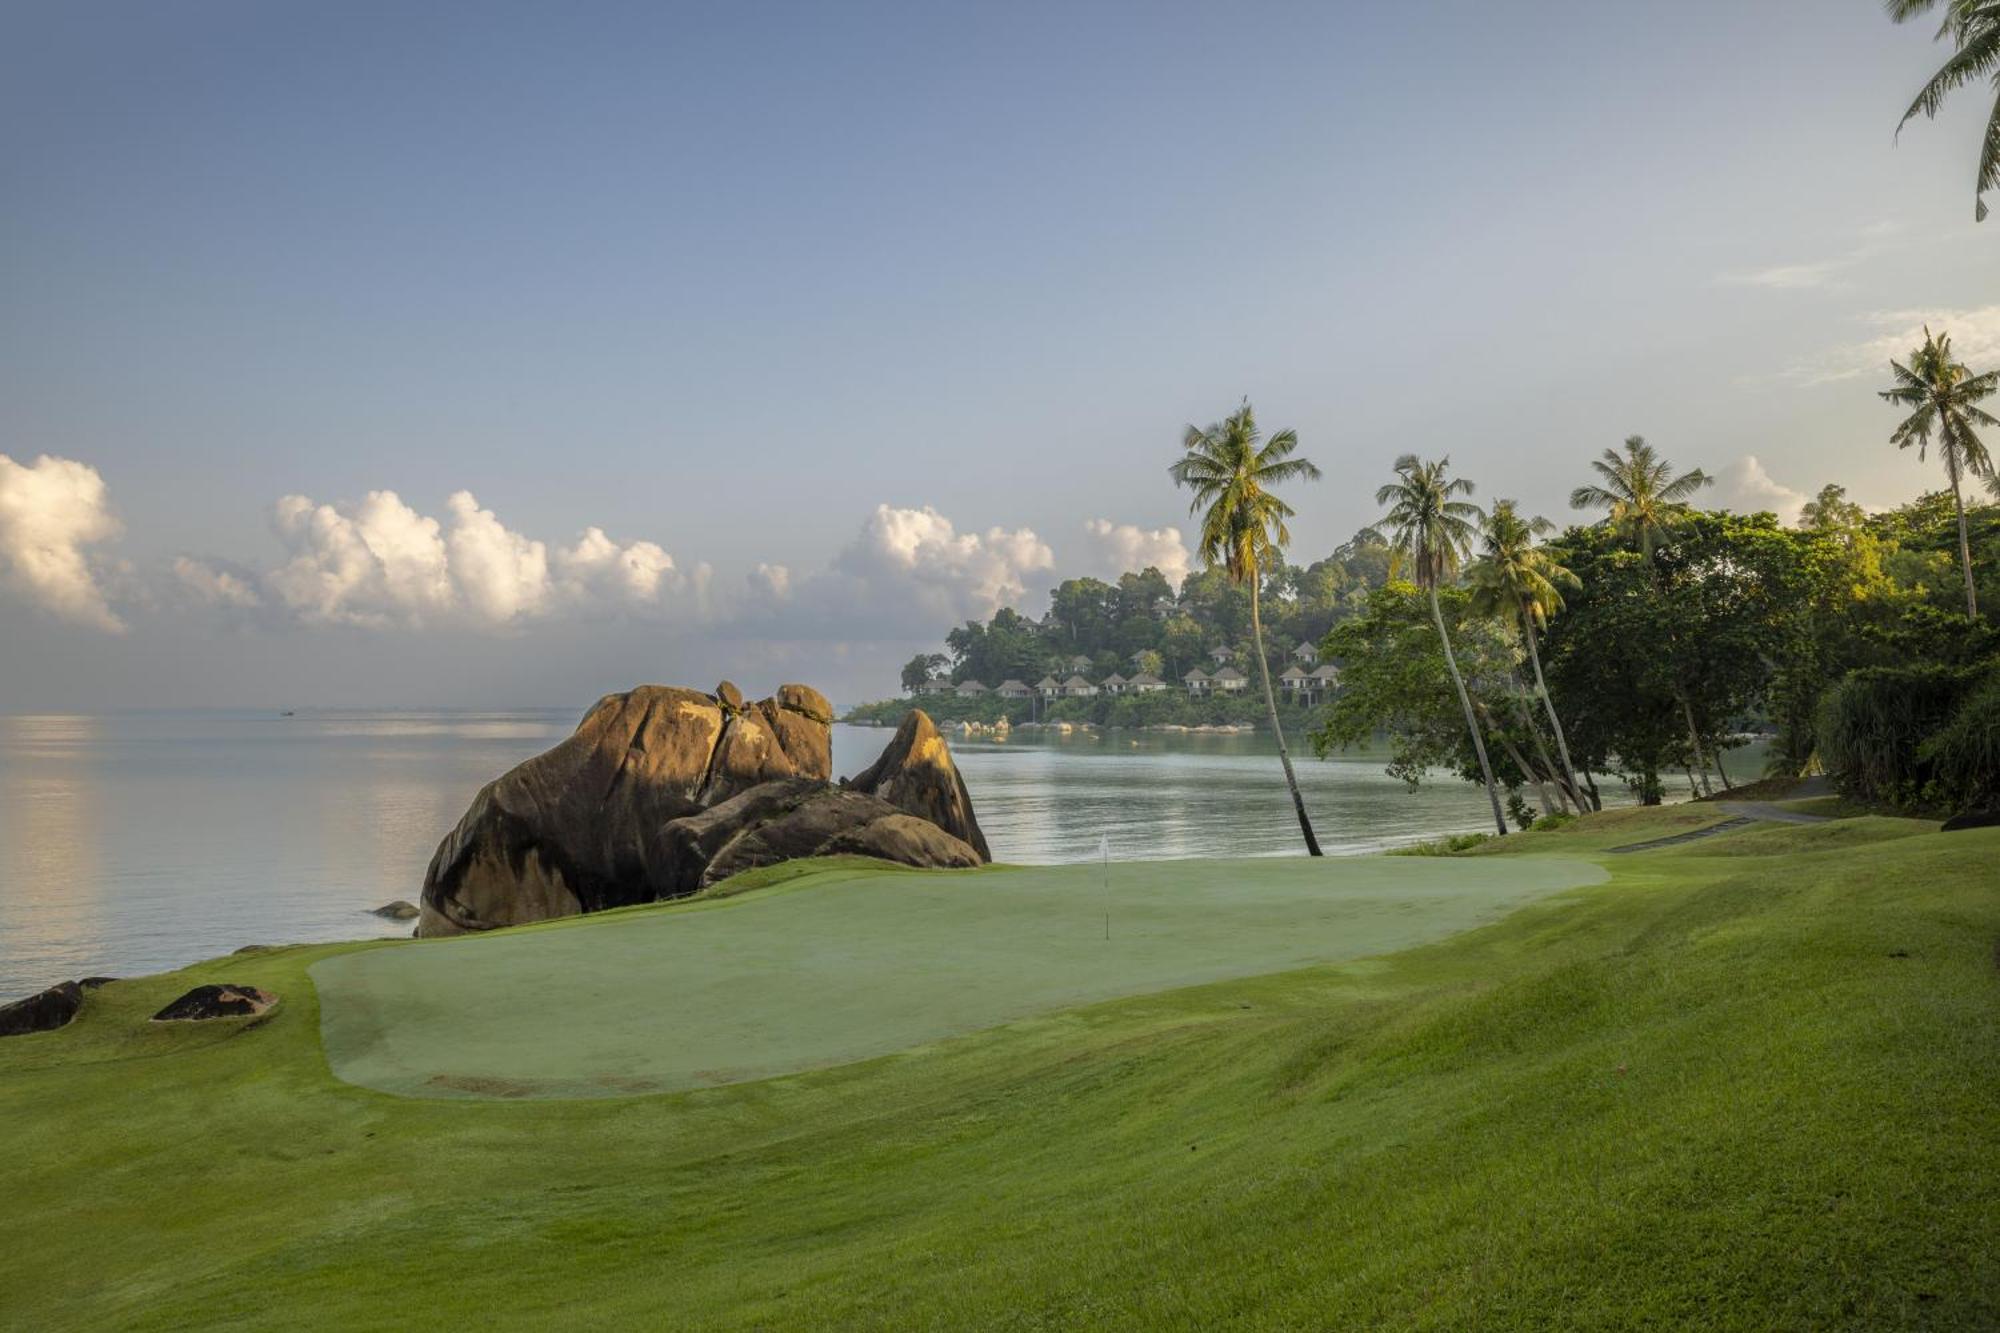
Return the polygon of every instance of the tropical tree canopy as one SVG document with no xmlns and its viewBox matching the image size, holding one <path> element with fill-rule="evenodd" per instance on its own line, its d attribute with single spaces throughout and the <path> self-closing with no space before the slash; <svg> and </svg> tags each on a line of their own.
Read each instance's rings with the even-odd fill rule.
<svg viewBox="0 0 2000 1333">
<path fill-rule="evenodd" d="M 1477 611 L 1510 620 L 1524 614 L 1535 628 L 1545 627 L 1550 617 L 1563 607 L 1562 588 L 1577 589 L 1580 581 L 1545 547 L 1536 545 L 1536 539 L 1556 532 L 1553 524 L 1543 517 L 1523 518 L 1514 500 L 1497 499 L 1481 530 L 1480 553 L 1467 572 Z"/>
<path fill-rule="evenodd" d="M 1650 559 L 1669 534 L 1694 512 L 1689 499 L 1713 480 L 1698 468 L 1674 477 L 1670 464 L 1640 436 L 1632 435 L 1625 440 L 1622 453 L 1608 448 L 1591 466 L 1602 483 L 1578 487 L 1570 494 L 1572 508 L 1607 510 L 1606 524 L 1626 542 Z"/>
<path fill-rule="evenodd" d="M 1394 463 L 1399 479 L 1378 489 L 1376 503 L 1388 507 L 1383 521 L 1393 534 L 1393 542 L 1408 558 L 1411 576 L 1420 587 L 1433 588 L 1455 576 L 1477 536 L 1481 513 L 1477 505 L 1457 497 L 1472 494 L 1475 485 L 1467 479 L 1449 477 L 1449 457 L 1427 462 L 1407 453 Z"/>
<path fill-rule="evenodd" d="M 1953 43 L 1954 52 L 1923 87 L 1898 124 L 1898 131 L 1917 115 L 1934 118 L 1949 94 L 1970 83 L 1987 79 L 2000 92 L 2000 0 L 1887 0 L 1887 10 L 1898 24 L 1931 12 L 1942 4 L 1945 12 L 1936 39 Z M 2000 185 L 2000 101 L 1996 101 L 1984 133 L 1977 171 L 1975 193 L 1975 219 L 1984 221 L 1988 211 L 1983 196 Z"/>
<path fill-rule="evenodd" d="M 1184 456 L 1169 469 L 1174 482 L 1191 490 L 1190 514 L 1202 517 L 1196 551 L 1208 566 L 1225 568 L 1233 582 L 1243 583 L 1256 576 L 1266 549 L 1288 546 L 1291 537 L 1286 522 L 1295 511 L 1273 492 L 1275 487 L 1292 480 L 1317 480 L 1322 474 L 1316 465 L 1295 455 L 1299 442 L 1295 431 L 1283 430 L 1264 441 L 1247 400 L 1233 415 L 1206 428 L 1188 427 L 1183 438 Z"/>
<path fill-rule="evenodd" d="M 1992 460 L 1975 427 L 2000 425 L 2000 421 L 1978 405 L 2000 389 L 2000 371 L 1974 374 L 1964 364 L 1954 361 L 1949 333 L 1933 335 L 1926 326 L 1924 343 L 1909 355 L 1908 363 L 1890 362 L 1895 386 L 1879 394 L 1885 401 L 1912 409 L 1890 438 L 1900 449 L 1916 445 L 1920 461 L 1935 439 L 1948 478 L 1956 487 L 1966 474 L 1985 478 L 1993 473 Z"/>
</svg>

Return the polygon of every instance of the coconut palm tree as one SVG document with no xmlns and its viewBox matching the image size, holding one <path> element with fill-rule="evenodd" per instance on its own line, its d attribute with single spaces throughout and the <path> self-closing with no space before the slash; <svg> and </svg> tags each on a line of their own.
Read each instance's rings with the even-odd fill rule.
<svg viewBox="0 0 2000 1333">
<path fill-rule="evenodd" d="M 1411 454 L 1400 457 L 1394 467 L 1398 480 L 1377 490 L 1377 504 L 1389 507 L 1384 522 L 1392 530 L 1394 544 L 1405 553 L 1417 584 L 1427 591 L 1434 622 L 1480 766 L 1499 835 L 1507 834 L 1506 822 L 1480 728 L 1441 613 L 1437 590 L 1440 582 L 1456 574 L 1477 532 L 1481 514 L 1477 506 L 1457 497 L 1473 493 L 1473 482 L 1449 476 L 1449 457 L 1428 463 Z"/>
<path fill-rule="evenodd" d="M 1925 85 L 1898 124 L 1898 131 L 1919 114 L 1933 119 L 1949 93 L 1973 81 L 1990 80 L 2000 92 L 2000 0 L 1942 0 L 1946 15 L 1936 37 L 1953 41 L 1956 50 Z M 1978 164 L 1975 197 L 1975 220 L 1985 220 L 1988 210 L 1983 197 L 1988 190 L 2000 188 L 2000 102 L 1996 102 L 1986 128 Z M 1886 0 L 1890 16 L 1899 23 L 1936 9 L 1941 0 Z"/>
<path fill-rule="evenodd" d="M 1517 622 L 1533 668 L 1536 689 L 1553 731 L 1570 797 L 1581 808 L 1588 809 L 1545 678 L 1539 657 L 1537 634 L 1564 605 L 1560 589 L 1582 586 L 1573 572 L 1559 563 L 1536 539 L 1555 531 L 1555 525 L 1543 517 L 1523 518 L 1512 499 L 1497 500 L 1481 528 L 1482 552 L 1468 571 L 1475 610 Z"/>
<path fill-rule="evenodd" d="M 2000 371 L 1975 375 L 1965 366 L 1952 360 L 1949 334 L 1932 335 L 1926 326 L 1924 344 L 1911 353 L 1907 364 L 1890 362 L 1897 386 L 1880 394 L 1884 400 L 1913 410 L 1890 437 L 1899 448 L 1918 447 L 1921 462 L 1934 437 L 1951 487 L 1957 515 L 1961 559 L 1969 618 L 1977 619 L 1978 614 L 1961 481 L 1966 474 L 1990 479 L 1994 472 L 1992 460 L 1974 427 L 2000 425 L 2000 421 L 1977 405 L 2000 389 Z"/>
<path fill-rule="evenodd" d="M 1260 587 L 1265 556 L 1283 549 L 1291 541 L 1286 522 L 1295 511 L 1274 493 L 1276 487 L 1297 480 L 1318 480 L 1320 468 L 1295 454 L 1299 443 L 1295 430 L 1283 430 L 1264 441 L 1247 398 L 1236 412 L 1207 428 L 1187 427 L 1182 440 L 1183 457 L 1168 469 L 1175 483 L 1194 492 L 1189 513 L 1201 516 L 1197 552 L 1208 568 L 1223 568 L 1231 581 L 1250 589 L 1252 635 L 1270 724 L 1297 817 L 1310 856 L 1322 855 L 1311 825 L 1280 724 L 1266 656 L 1261 620 Z"/>
<path fill-rule="evenodd" d="M 1714 480 L 1698 468 L 1675 477 L 1671 465 L 1639 435 L 1626 438 L 1623 454 L 1609 448 L 1592 465 L 1604 484 L 1577 487 L 1570 496 L 1572 508 L 1606 510 L 1605 524 L 1642 553 L 1656 592 L 1659 588 L 1655 556 L 1659 546 L 1694 513 L 1689 498 Z M 1687 692 L 1676 677 L 1673 690 L 1687 726 L 1692 754 L 1705 794 L 1713 794 L 1708 783 L 1708 764 Z"/>
</svg>

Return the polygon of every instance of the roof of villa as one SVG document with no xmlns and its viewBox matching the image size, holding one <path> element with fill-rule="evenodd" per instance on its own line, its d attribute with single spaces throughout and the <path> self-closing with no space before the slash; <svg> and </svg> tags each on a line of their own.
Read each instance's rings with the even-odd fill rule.
<svg viewBox="0 0 2000 1333">
<path fill-rule="evenodd" d="M 1311 674 L 1314 679 L 1330 680 L 1338 679 L 1339 668 L 1330 662 L 1319 667 Z"/>
<path fill-rule="evenodd" d="M 1060 682 L 1052 675 L 1045 675 L 1037 684 L 1037 688 L 1045 688 L 1059 686 Z"/>
<path fill-rule="evenodd" d="M 1117 684 L 1124 684 L 1128 683 L 1127 679 L 1121 675 L 1114 672 L 1103 680 L 1102 684 L 1106 685 Z"/>
<path fill-rule="evenodd" d="M 960 691 L 972 690 L 977 691 L 986 691 L 988 687 L 976 679 L 968 679 L 957 686 Z"/>
<path fill-rule="evenodd" d="M 1212 679 L 1219 681 L 1224 680 L 1244 680 L 1248 678 L 1233 667 L 1226 667 L 1213 674 Z"/>
<path fill-rule="evenodd" d="M 1079 675 L 1073 675 L 1063 682 L 1063 687 L 1068 689 L 1083 688 L 1096 688 L 1091 683 Z"/>
<path fill-rule="evenodd" d="M 1017 678 L 1009 678 L 1001 683 L 998 689 L 1004 691 L 1012 689 L 1025 690 L 1031 688 Z"/>
<path fill-rule="evenodd" d="M 1182 675 L 1183 681 L 1208 680 L 1212 678 L 1199 667 L 1194 667 Z"/>
<path fill-rule="evenodd" d="M 1281 679 L 1290 680 L 1298 680 L 1309 679 L 1308 674 L 1297 666 L 1293 666 L 1286 669 L 1281 675 Z"/>
</svg>

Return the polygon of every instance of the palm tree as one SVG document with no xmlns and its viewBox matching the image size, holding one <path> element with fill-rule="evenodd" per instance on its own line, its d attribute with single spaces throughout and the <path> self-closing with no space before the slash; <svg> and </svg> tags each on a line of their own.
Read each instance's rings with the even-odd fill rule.
<svg viewBox="0 0 2000 1333">
<path fill-rule="evenodd" d="M 1276 739 L 1281 763 L 1309 855 L 1323 855 L 1311 826 L 1279 721 L 1264 645 L 1260 606 L 1260 588 L 1264 558 L 1290 542 L 1286 521 L 1295 511 L 1273 492 L 1277 486 L 1296 480 L 1318 480 L 1321 470 L 1305 458 L 1294 456 L 1299 442 L 1295 431 L 1285 429 L 1264 441 L 1247 398 L 1234 414 L 1204 429 L 1188 425 L 1182 439 L 1183 457 L 1168 469 L 1175 483 L 1194 492 L 1189 513 L 1201 515 L 1198 551 L 1207 568 L 1223 567 L 1232 583 L 1249 585 L 1253 638 L 1270 725 Z"/>
<path fill-rule="evenodd" d="M 1689 498 L 1714 480 L 1698 468 L 1675 477 L 1670 464 L 1638 434 L 1626 438 L 1623 454 L 1609 448 L 1591 465 L 1604 483 L 1575 488 L 1569 500 L 1574 509 L 1604 508 L 1606 525 L 1643 554 L 1655 591 L 1659 588 L 1655 556 L 1658 546 L 1693 514 Z M 1673 688 L 1687 727 L 1694 763 L 1699 772 L 1704 792 L 1710 792 L 1707 762 L 1687 691 L 1676 677 Z"/>
<path fill-rule="evenodd" d="M 1522 518 L 1513 499 L 1497 499 L 1482 528 L 1482 554 L 1467 573 L 1474 590 L 1473 607 L 1482 613 L 1512 619 L 1519 625 L 1533 668 L 1536 689 L 1552 727 L 1571 799 L 1582 809 L 1588 809 L 1540 663 L 1536 635 L 1564 605 L 1560 589 L 1581 587 L 1576 576 L 1534 540 L 1556 530 L 1545 517 Z"/>
<path fill-rule="evenodd" d="M 1394 533 L 1393 542 L 1407 555 L 1417 584 L 1427 590 L 1434 622 L 1481 769 L 1499 835 L 1507 834 L 1505 819 L 1480 728 L 1441 613 L 1437 590 L 1440 582 L 1456 573 L 1477 531 L 1481 513 L 1476 505 L 1456 497 L 1471 494 L 1475 486 L 1467 479 L 1449 477 L 1449 457 L 1426 463 L 1412 454 L 1399 457 L 1394 466 L 1399 479 L 1378 489 L 1376 502 L 1389 508 L 1384 520 Z"/>
<path fill-rule="evenodd" d="M 1945 0 L 1945 18 L 1937 34 L 1937 40 L 1951 39 L 1957 49 L 1924 86 L 1899 123 L 1898 132 L 1919 114 L 1933 119 L 1949 93 L 1975 80 L 1988 79 L 2000 90 L 2000 0 Z M 2000 102 L 1996 102 L 1986 128 L 1979 160 L 1975 198 L 1975 220 L 1985 220 L 1988 210 L 1983 197 L 1988 190 L 2000 188 Z M 1890 16 L 1899 24 L 1936 8 L 1940 0 L 1886 0 Z"/>
<path fill-rule="evenodd" d="M 2000 421 L 1977 405 L 2000 388 L 2000 371 L 1976 375 L 1952 359 L 1949 334 L 1932 335 L 1926 326 L 1924 344 L 1910 354 L 1908 365 L 1891 361 L 1896 387 L 1879 394 L 1886 401 L 1913 409 L 1890 438 L 1900 449 L 1916 444 L 1921 462 L 1935 435 L 1956 507 L 1962 567 L 1969 617 L 1976 620 L 1978 614 L 1961 480 L 1967 474 L 1991 478 L 1994 472 L 1992 459 L 1973 427 L 2000 425 Z"/>
</svg>

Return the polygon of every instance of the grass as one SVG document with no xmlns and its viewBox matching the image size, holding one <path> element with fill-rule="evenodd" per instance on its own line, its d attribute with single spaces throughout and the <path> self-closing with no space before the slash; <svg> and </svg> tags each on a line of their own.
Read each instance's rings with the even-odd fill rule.
<svg viewBox="0 0 2000 1333">
<path fill-rule="evenodd" d="M 684 1093 L 598 1100 L 458 1101 L 398 1098 L 335 1081 L 321 1056 L 311 966 L 353 946 L 285 948 L 105 987 L 71 1029 L 0 1044 L 0 1325 L 37 1328 L 485 1326 L 1147 1328 L 1989 1328 L 2000 1322 L 2000 970 L 2000 829 L 1943 835 L 1911 822 L 1873 818 L 1735 832 L 1661 851 L 1603 859 L 1611 880 L 1525 907 L 1497 923 L 1378 958 L 1245 978 L 1063 1010 L 840 1068 Z M 1550 851 L 1583 855 L 1685 829 L 1683 809 L 1617 812 L 1481 846 L 1466 861 Z M 185 986 L 219 978 L 267 986 L 286 1002 L 261 1024 L 152 1030 L 143 1018 Z"/>
</svg>

